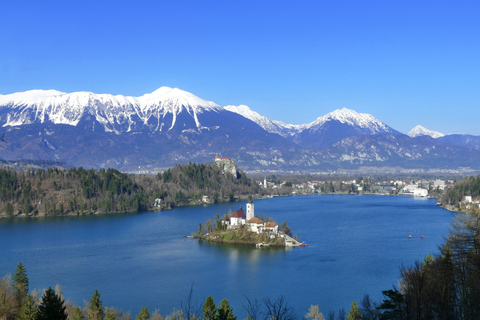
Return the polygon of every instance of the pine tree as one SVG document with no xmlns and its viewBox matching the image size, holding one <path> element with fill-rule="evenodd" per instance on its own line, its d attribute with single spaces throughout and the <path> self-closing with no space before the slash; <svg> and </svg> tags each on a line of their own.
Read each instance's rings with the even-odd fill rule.
<svg viewBox="0 0 480 320">
<path fill-rule="evenodd" d="M 104 318 L 104 311 L 102 306 L 102 302 L 100 299 L 100 295 L 97 289 L 95 289 L 94 293 L 91 298 L 89 307 L 88 308 L 88 319 L 91 320 L 103 320 Z"/>
<path fill-rule="evenodd" d="M 17 302 L 19 306 L 21 306 L 28 293 L 29 281 L 25 266 L 20 262 L 16 267 L 14 275 L 12 279 L 13 286 L 15 291 L 14 295 Z"/>
<path fill-rule="evenodd" d="M 55 291 L 50 287 L 45 292 L 42 297 L 42 301 L 39 307 L 39 311 L 38 313 L 37 320 L 67 320 L 67 315 L 65 311 L 66 309 L 63 299 L 56 295 Z"/>
<path fill-rule="evenodd" d="M 202 309 L 202 313 L 204 317 L 205 320 L 215 320 L 216 314 L 217 313 L 216 306 L 212 297 L 210 296 L 208 296 L 204 304 Z"/>
<path fill-rule="evenodd" d="M 348 312 L 346 320 L 362 320 L 362 318 L 361 313 L 357 304 L 355 300 L 354 300 L 351 305 L 349 312 Z"/>
<path fill-rule="evenodd" d="M 28 295 L 24 301 L 18 314 L 16 318 L 16 320 L 36 320 L 37 315 L 38 311 L 38 307 L 36 305 L 34 298 L 30 295 Z"/>
<path fill-rule="evenodd" d="M 224 299 L 221 302 L 220 306 L 219 306 L 217 311 L 216 320 L 236 320 L 236 316 L 233 314 L 233 310 L 231 306 L 229 304 L 228 300 Z"/>
<path fill-rule="evenodd" d="M 140 312 L 137 315 L 135 319 L 136 320 L 148 320 L 150 319 L 150 315 L 148 309 L 148 305 L 147 307 L 141 308 Z"/>
</svg>

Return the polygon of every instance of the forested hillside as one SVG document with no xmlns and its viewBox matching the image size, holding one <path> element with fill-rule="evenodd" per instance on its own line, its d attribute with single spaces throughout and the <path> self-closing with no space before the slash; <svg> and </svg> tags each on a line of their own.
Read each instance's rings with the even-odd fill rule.
<svg viewBox="0 0 480 320">
<path fill-rule="evenodd" d="M 113 169 L 101 170 L 78 168 L 72 168 L 68 170 L 60 170 L 55 168 L 34 170 L 28 169 L 20 171 L 6 168 L 0 168 L 0 216 L 50 216 L 70 214 L 78 215 L 100 213 L 131 212 L 152 209 L 157 202 L 157 208 L 170 208 L 190 204 L 201 203 L 203 196 L 208 196 L 211 202 L 231 201 L 237 197 L 244 195 L 259 194 L 261 190 L 253 179 L 248 179 L 243 172 L 237 170 L 235 175 L 224 171 L 224 167 L 213 164 L 190 164 L 178 165 L 156 176 L 138 175 L 128 175 Z"/>
<path fill-rule="evenodd" d="M 462 210 L 462 202 L 465 196 L 471 196 L 473 200 L 474 200 L 480 197 L 480 174 L 475 177 L 471 176 L 456 182 L 453 186 L 445 190 L 441 198 L 441 201 L 444 206 L 452 206 Z"/>
<path fill-rule="evenodd" d="M 163 207 L 169 208 L 175 206 L 202 202 L 202 197 L 207 196 L 213 202 L 233 201 L 235 197 L 253 195 L 263 195 L 264 189 L 260 188 L 254 179 L 249 178 L 240 170 L 234 170 L 233 174 L 225 169 L 222 165 L 208 163 L 202 164 L 189 163 L 185 165 L 178 165 L 157 175 L 156 180 L 148 176 L 134 176 L 135 181 L 145 187 L 146 192 L 153 195 L 155 199 L 161 199 Z"/>
</svg>

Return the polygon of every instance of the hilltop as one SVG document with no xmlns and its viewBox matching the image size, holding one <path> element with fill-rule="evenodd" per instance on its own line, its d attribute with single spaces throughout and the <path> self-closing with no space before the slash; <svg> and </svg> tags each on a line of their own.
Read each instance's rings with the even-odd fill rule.
<svg viewBox="0 0 480 320">
<path fill-rule="evenodd" d="M 98 169 L 71 168 L 67 170 L 58 168 L 17 170 L 10 168 L 0 168 L 0 217 L 76 215 L 131 212 L 155 209 L 168 209 L 179 206 L 230 201 L 250 195 L 264 196 L 265 190 L 259 187 L 255 180 L 247 177 L 232 161 L 218 161 L 214 163 L 177 165 L 155 176 L 147 175 L 130 175 L 114 169 Z"/>
</svg>

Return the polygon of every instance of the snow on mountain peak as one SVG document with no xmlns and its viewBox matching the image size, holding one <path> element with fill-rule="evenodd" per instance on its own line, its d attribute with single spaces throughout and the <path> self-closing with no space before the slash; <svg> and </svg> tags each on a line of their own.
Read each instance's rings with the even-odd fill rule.
<svg viewBox="0 0 480 320">
<path fill-rule="evenodd" d="M 227 110 L 241 115 L 257 123 L 267 118 L 252 110 L 247 106 L 245 105 L 233 106 L 235 105 L 228 105 L 223 108 Z"/>
<path fill-rule="evenodd" d="M 297 130 L 300 126 L 293 125 L 287 124 L 283 122 L 270 119 L 264 116 L 262 116 L 258 113 L 252 110 L 246 105 L 232 106 L 234 105 L 228 105 L 223 108 L 227 110 L 238 114 L 256 123 L 268 132 L 278 134 L 282 136 L 286 136 L 290 135 Z"/>
<path fill-rule="evenodd" d="M 3 109 L 6 114 L 6 121 L 2 126 L 16 126 L 38 122 L 51 121 L 56 124 L 67 124 L 76 126 L 84 115 L 89 114 L 94 116 L 96 120 L 104 125 L 106 131 L 113 131 L 118 133 L 122 130 L 117 127 L 127 125 L 129 132 L 135 124 L 132 116 L 137 116 L 146 124 L 154 117 L 158 123 L 168 112 L 174 116 L 170 129 L 174 126 L 178 114 L 185 110 L 194 118 L 197 128 L 202 128 L 197 115 L 205 111 L 222 111 L 221 107 L 212 102 L 204 100 L 188 92 L 176 88 L 162 87 L 153 92 L 139 97 L 135 97 L 119 95 L 114 96 L 109 94 L 95 94 L 91 92 L 81 92 L 65 93 L 53 90 L 34 90 L 6 95 L 0 95 L 0 107 L 7 107 L 11 110 Z M 157 128 L 160 128 L 160 123 Z"/>
<path fill-rule="evenodd" d="M 430 136 L 433 138 L 437 138 L 442 137 L 445 135 L 439 132 L 430 130 L 420 125 L 418 125 L 410 131 L 407 135 L 413 138 L 414 137 L 423 136 L 425 135 Z"/>
<path fill-rule="evenodd" d="M 217 109 L 222 108 L 213 102 L 204 100 L 189 92 L 176 88 L 162 87 L 149 94 L 146 94 L 136 99 L 145 107 L 148 108 L 161 106 L 170 110 L 168 111 L 174 111 L 178 112 L 183 107 L 190 109 L 195 109 L 195 112 L 201 112 L 201 109 Z"/>
<path fill-rule="evenodd" d="M 347 124 L 353 126 L 358 126 L 362 128 L 370 128 L 374 131 L 383 130 L 387 130 L 386 125 L 371 115 L 364 113 L 359 113 L 353 110 L 345 108 L 341 108 L 329 113 L 326 115 L 318 118 L 313 122 L 306 126 L 309 127 L 307 128 L 320 126 L 327 122 L 327 121 L 336 120 L 342 123 Z"/>
<path fill-rule="evenodd" d="M 56 96 L 64 95 L 66 93 L 55 90 L 28 90 L 30 91 L 20 92 L 4 95 L 0 95 L 0 105 L 8 104 L 8 103 L 21 101 L 22 104 L 29 105 L 38 100 L 44 100 Z"/>
</svg>

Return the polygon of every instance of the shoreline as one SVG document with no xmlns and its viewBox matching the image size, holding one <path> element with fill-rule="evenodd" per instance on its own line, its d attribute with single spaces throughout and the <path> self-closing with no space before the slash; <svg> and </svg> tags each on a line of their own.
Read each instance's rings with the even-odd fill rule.
<svg viewBox="0 0 480 320">
<path fill-rule="evenodd" d="M 138 213 L 138 211 L 132 212 L 96 212 L 88 214 L 79 214 L 73 213 L 54 215 L 47 215 L 41 214 L 25 216 L 25 214 L 19 214 L 9 217 L 5 214 L 0 214 L 0 219 L 16 219 L 45 218 L 68 217 L 74 217 L 87 216 L 102 215 L 125 214 L 133 214 Z M 362 194 L 352 193 L 339 193 L 310 193 L 300 194 L 278 195 L 273 195 L 258 197 L 255 199 L 269 199 L 279 197 L 293 197 L 298 196 L 321 195 L 341 195 L 354 196 L 363 195 L 386 196 L 397 196 L 414 197 L 409 195 L 396 195 L 373 193 L 366 193 Z M 171 210 L 177 208 L 196 206 L 201 206 L 214 204 L 216 203 L 197 203 L 191 204 L 181 205 L 169 208 L 152 208 L 143 210 L 143 212 Z M 452 209 L 443 206 L 439 206 L 447 210 L 455 212 L 460 212 L 460 211 Z M 420 197 L 423 199 L 437 199 L 434 197 Z M 236 202 L 246 200 L 242 198 L 243 199 L 238 199 L 232 202 Z M 225 203 L 230 201 L 219 201 L 218 203 Z"/>
</svg>

